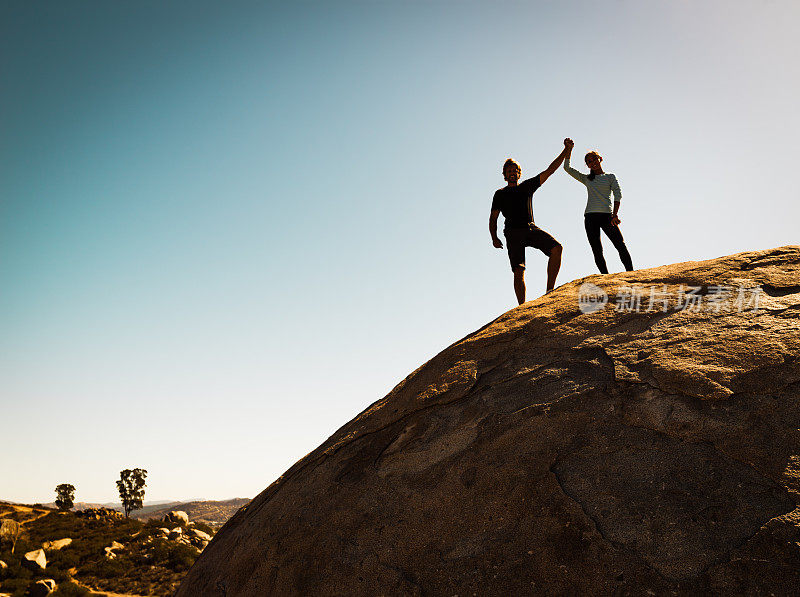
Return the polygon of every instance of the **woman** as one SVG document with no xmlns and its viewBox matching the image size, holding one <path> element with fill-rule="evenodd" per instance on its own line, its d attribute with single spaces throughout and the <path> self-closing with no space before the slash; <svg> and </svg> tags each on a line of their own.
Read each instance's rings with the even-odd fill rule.
<svg viewBox="0 0 800 597">
<path fill-rule="evenodd" d="M 570 167 L 570 157 L 574 142 L 567 147 L 567 153 L 564 163 L 564 169 L 574 178 L 587 187 L 588 197 L 584 221 L 586 233 L 594 255 L 595 262 L 601 273 L 607 274 L 608 270 L 604 259 L 600 236 L 601 228 L 617 250 L 621 260 L 627 271 L 633 271 L 632 261 L 619 227 L 620 220 L 618 214 L 621 198 L 621 191 L 615 175 L 605 173 L 601 168 L 602 158 L 598 153 L 593 151 L 586 154 L 585 160 L 591 174 L 586 175 Z M 614 197 L 613 212 L 611 199 L 612 192 Z"/>
</svg>

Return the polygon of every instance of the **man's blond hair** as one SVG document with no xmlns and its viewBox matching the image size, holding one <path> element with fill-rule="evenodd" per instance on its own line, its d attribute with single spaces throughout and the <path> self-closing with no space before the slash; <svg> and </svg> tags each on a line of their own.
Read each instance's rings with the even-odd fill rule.
<svg viewBox="0 0 800 597">
<path fill-rule="evenodd" d="M 508 158 L 503 165 L 502 172 L 504 176 L 507 169 L 512 168 L 516 170 L 519 176 L 521 173 L 521 168 L 517 162 L 511 158 Z"/>
</svg>

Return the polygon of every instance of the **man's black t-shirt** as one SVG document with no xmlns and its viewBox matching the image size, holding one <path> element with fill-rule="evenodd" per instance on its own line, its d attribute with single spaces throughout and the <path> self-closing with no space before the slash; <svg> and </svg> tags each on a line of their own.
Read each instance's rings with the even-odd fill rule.
<svg viewBox="0 0 800 597">
<path fill-rule="evenodd" d="M 539 176 L 524 180 L 516 186 L 503 188 L 496 191 L 494 195 L 491 210 L 494 211 L 499 210 L 503 215 L 505 219 L 504 229 L 527 228 L 528 224 L 534 222 L 532 206 L 532 195 L 540 187 Z"/>
</svg>

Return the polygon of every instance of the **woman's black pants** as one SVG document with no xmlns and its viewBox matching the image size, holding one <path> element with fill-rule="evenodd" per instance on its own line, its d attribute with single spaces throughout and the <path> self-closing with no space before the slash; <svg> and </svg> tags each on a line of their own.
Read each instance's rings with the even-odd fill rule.
<svg viewBox="0 0 800 597">
<path fill-rule="evenodd" d="M 600 234 L 601 229 L 611 241 L 618 252 L 621 260 L 627 271 L 633 271 L 632 260 L 624 241 L 620 228 L 611 224 L 612 213 L 587 213 L 585 216 L 585 230 L 592 250 L 594 255 L 595 262 L 601 273 L 607 274 L 608 272 L 602 249 Z"/>
</svg>

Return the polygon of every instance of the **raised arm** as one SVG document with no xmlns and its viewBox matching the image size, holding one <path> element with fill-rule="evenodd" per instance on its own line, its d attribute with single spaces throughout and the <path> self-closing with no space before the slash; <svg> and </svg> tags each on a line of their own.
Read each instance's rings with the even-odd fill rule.
<svg viewBox="0 0 800 597">
<path fill-rule="evenodd" d="M 567 156 L 569 150 L 569 146 L 572 142 L 571 139 L 564 139 L 565 148 L 564 149 L 548 167 L 548 168 L 539 174 L 539 184 L 542 185 L 559 167 Z"/>
<path fill-rule="evenodd" d="M 564 162 L 564 168 L 567 173 L 580 182 L 585 184 L 586 179 L 586 175 L 583 174 L 570 166 L 570 162 L 571 152 L 575 144 L 569 139 L 570 143 L 568 144 L 564 141 L 567 148 L 567 153 Z"/>
</svg>

